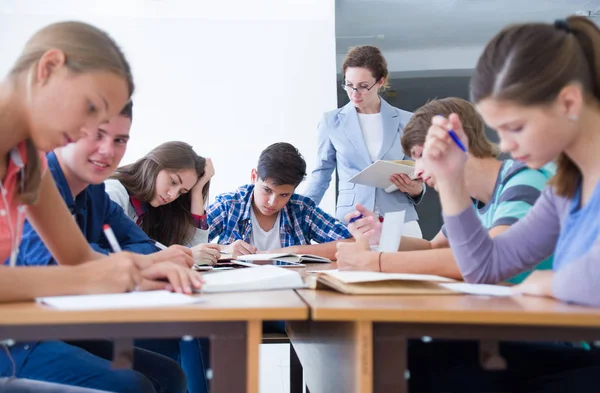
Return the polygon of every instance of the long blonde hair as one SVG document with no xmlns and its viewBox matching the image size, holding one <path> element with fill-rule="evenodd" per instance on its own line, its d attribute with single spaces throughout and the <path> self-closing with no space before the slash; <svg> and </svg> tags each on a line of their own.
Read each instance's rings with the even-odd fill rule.
<svg viewBox="0 0 600 393">
<path fill-rule="evenodd" d="M 92 71 L 107 71 L 121 76 L 127 83 L 130 97 L 133 93 L 134 89 L 133 79 L 130 67 L 122 51 L 113 39 L 105 32 L 91 25 L 80 22 L 60 22 L 48 26 L 38 31 L 29 39 L 20 55 L 8 74 L 8 80 L 15 80 L 22 74 L 30 71 L 47 51 L 57 49 L 63 52 L 65 56 L 65 65 L 72 73 L 84 73 Z M 41 165 L 37 149 L 30 138 L 26 142 L 27 163 L 24 172 L 24 190 L 17 190 L 19 200 L 24 204 L 33 204 L 37 198 L 41 181 Z"/>
</svg>

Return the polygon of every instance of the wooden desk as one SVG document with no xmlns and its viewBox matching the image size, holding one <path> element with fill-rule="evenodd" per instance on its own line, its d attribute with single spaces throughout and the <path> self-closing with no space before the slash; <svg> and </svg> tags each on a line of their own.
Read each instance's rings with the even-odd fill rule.
<svg viewBox="0 0 600 393">
<path fill-rule="evenodd" d="M 306 383 L 311 393 L 331 392 L 356 393 L 407 392 L 406 366 L 406 347 L 408 339 L 427 337 L 454 339 L 471 339 L 482 340 L 482 348 L 497 354 L 497 340 L 597 340 L 600 336 L 600 309 L 568 305 L 548 299 L 528 297 L 496 298 L 462 295 L 416 296 L 349 296 L 330 291 L 301 290 L 297 291 L 310 308 L 311 320 L 287 324 L 288 334 L 302 364 Z M 502 359 L 497 357 L 491 359 L 487 366 L 498 366 Z"/>
<path fill-rule="evenodd" d="M 115 364 L 119 367 L 131 366 L 132 348 L 132 338 L 160 338 L 209 337 L 211 341 L 211 392 L 227 393 L 244 392 L 258 393 L 259 345 L 262 337 L 261 324 L 263 320 L 305 320 L 308 316 L 307 305 L 291 290 L 275 291 L 213 294 L 202 295 L 206 302 L 186 306 L 145 309 L 79 311 L 60 311 L 34 303 L 16 303 L 0 305 L 0 340 L 9 338 L 20 341 L 37 340 L 60 340 L 115 339 Z"/>
</svg>

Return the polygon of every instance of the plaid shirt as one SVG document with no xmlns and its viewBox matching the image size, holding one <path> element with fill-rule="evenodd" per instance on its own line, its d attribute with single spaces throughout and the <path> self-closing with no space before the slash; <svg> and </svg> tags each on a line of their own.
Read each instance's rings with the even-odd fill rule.
<svg viewBox="0 0 600 393">
<path fill-rule="evenodd" d="M 280 212 L 280 231 L 281 247 L 287 247 L 299 245 L 310 245 L 312 240 L 320 244 L 352 237 L 345 225 L 319 208 L 312 199 L 294 193 L 288 202 Z M 207 213 L 210 230 L 209 241 L 219 236 L 219 244 L 230 244 L 240 239 L 249 242 L 250 236 L 252 230 L 251 213 L 254 185 L 246 185 L 238 188 L 235 192 L 220 194 L 209 208 Z"/>
</svg>

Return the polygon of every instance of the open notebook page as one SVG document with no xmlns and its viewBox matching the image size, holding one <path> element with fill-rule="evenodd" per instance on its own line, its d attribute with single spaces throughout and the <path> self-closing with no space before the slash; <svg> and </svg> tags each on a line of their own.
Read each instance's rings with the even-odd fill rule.
<svg viewBox="0 0 600 393">
<path fill-rule="evenodd" d="M 37 298 L 36 301 L 61 310 L 87 310 L 110 309 L 139 308 L 175 306 L 185 305 L 205 301 L 201 297 L 195 296 L 191 296 L 162 290 L 160 291 L 145 291 L 114 294 L 86 295 L 46 297 Z"/>
</svg>

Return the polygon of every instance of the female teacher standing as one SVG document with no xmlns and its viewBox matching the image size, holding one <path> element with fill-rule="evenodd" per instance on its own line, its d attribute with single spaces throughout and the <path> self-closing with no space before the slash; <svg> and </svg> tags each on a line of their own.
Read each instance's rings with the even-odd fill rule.
<svg viewBox="0 0 600 393">
<path fill-rule="evenodd" d="M 388 212 L 406 210 L 404 236 L 422 237 L 417 215 L 414 205 L 420 202 L 424 193 L 424 187 L 421 180 L 410 180 L 408 176 L 403 174 L 394 174 L 390 180 L 397 186 L 398 190 L 388 193 L 383 189 L 358 184 L 350 183 L 349 179 L 377 160 L 396 160 L 411 159 L 404 155 L 400 141 L 405 126 L 412 114 L 389 105 L 378 93 L 388 86 L 387 62 L 378 48 L 371 46 L 359 46 L 351 49 L 346 56 L 342 69 L 344 78 L 343 87 L 347 92 L 350 102 L 341 108 L 325 113 L 318 127 L 318 160 L 305 194 L 310 197 L 318 204 L 329 186 L 333 170 L 337 168 L 339 180 L 339 193 L 336 206 L 336 217 L 343 221 L 346 214 L 355 210 L 355 204 L 360 204 L 381 216 Z"/>
</svg>

